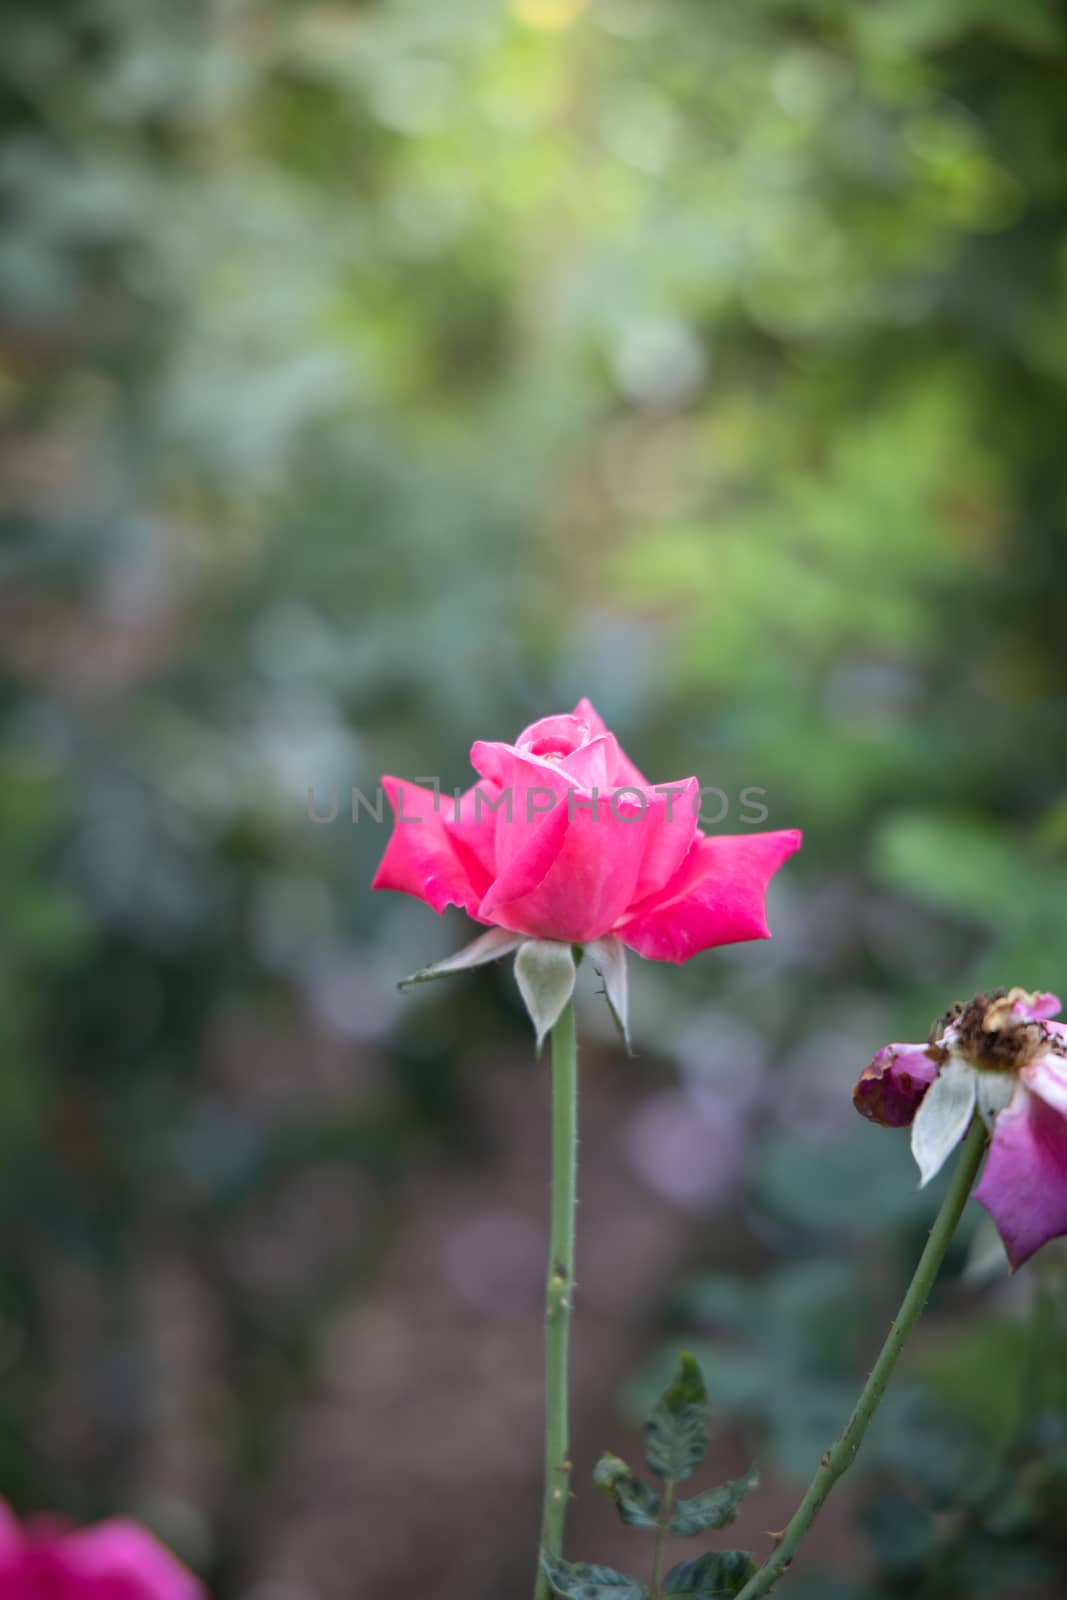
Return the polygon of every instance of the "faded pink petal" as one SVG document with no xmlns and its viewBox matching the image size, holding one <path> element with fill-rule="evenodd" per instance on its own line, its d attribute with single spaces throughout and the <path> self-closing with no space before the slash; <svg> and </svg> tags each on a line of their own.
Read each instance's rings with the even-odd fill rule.
<svg viewBox="0 0 1067 1600">
<path fill-rule="evenodd" d="M 1051 1238 L 1067 1233 L 1067 1118 L 1044 1097 L 1049 1085 L 1032 1068 L 1024 1070 L 1010 1103 L 997 1117 L 985 1168 L 974 1197 L 987 1209 L 997 1226 L 1013 1269 L 1018 1268 Z M 1042 1093 L 1031 1087 L 1035 1077 L 1042 1079 Z"/>
<path fill-rule="evenodd" d="M 372 882 L 372 889 L 390 889 L 409 894 L 426 902 L 439 912 L 454 903 L 474 915 L 488 885 L 488 877 L 471 852 L 460 854 L 444 823 L 453 802 L 446 796 L 438 797 L 430 790 L 387 775 L 381 781 L 396 815 L 394 830 Z"/>
<path fill-rule="evenodd" d="M 1051 1052 L 1023 1068 L 1020 1075 L 1027 1087 L 1061 1115 L 1067 1118 L 1067 1059 Z"/>
<path fill-rule="evenodd" d="M 939 1065 L 930 1057 L 926 1045 L 893 1043 L 880 1050 L 872 1062 L 861 1074 L 854 1091 L 854 1104 L 862 1115 L 885 1126 L 904 1126 L 911 1122 L 927 1089 L 937 1075 Z"/>
<path fill-rule="evenodd" d="M 666 887 L 629 912 L 614 930 L 623 943 L 647 958 L 682 963 L 706 948 L 770 936 L 765 909 L 766 890 L 773 873 L 800 847 L 801 835 L 794 829 L 759 834 L 699 837 L 676 873 Z"/>
<path fill-rule="evenodd" d="M 1036 992 L 1029 997 L 1029 1003 L 1017 1002 L 1014 1008 L 1015 1014 L 1025 1021 L 1044 1021 L 1057 1015 L 1062 1008 L 1061 1000 L 1057 995 L 1047 992 Z M 1064 1026 L 1060 1024 L 1056 1027 L 1061 1030 Z"/>
</svg>

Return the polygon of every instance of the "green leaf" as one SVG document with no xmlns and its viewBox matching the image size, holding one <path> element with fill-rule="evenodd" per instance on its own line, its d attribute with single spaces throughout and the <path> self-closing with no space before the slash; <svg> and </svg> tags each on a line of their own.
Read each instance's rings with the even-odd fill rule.
<svg viewBox="0 0 1067 1600">
<path fill-rule="evenodd" d="M 530 939 L 521 944 L 516 956 L 514 970 L 520 993 L 535 1029 L 538 1050 L 546 1035 L 557 1022 L 574 990 L 576 978 L 576 968 L 572 946 L 555 941 Z"/>
<path fill-rule="evenodd" d="M 674 1508 L 670 1524 L 671 1533 L 683 1536 L 691 1536 L 705 1531 L 719 1529 L 735 1521 L 738 1506 L 747 1493 L 759 1484 L 758 1470 L 753 1466 L 745 1477 L 734 1480 L 687 1500 L 678 1501 Z"/>
<path fill-rule="evenodd" d="M 673 1600 L 677 1597 L 684 1597 L 688 1600 L 723 1600 L 738 1594 L 757 1570 L 749 1553 L 741 1551 L 710 1552 L 695 1560 L 678 1565 L 668 1573 L 664 1587 L 664 1600 Z"/>
<path fill-rule="evenodd" d="M 644 1433 L 645 1454 L 650 1469 L 667 1482 L 687 1479 L 703 1459 L 707 1446 L 707 1428 L 710 1409 L 705 1383 L 699 1366 L 690 1354 L 682 1352 L 674 1378 L 663 1394 L 646 1422 Z"/>
<path fill-rule="evenodd" d="M 604 1454 L 598 1462 L 593 1474 L 594 1485 L 613 1497 L 622 1521 L 630 1526 L 652 1528 L 656 1526 L 660 1507 L 660 1499 L 649 1486 L 634 1477 L 626 1463 L 613 1454 Z"/>
<path fill-rule="evenodd" d="M 645 1600 L 647 1592 L 644 1586 L 635 1579 L 606 1566 L 585 1564 L 572 1564 L 543 1552 L 541 1558 L 542 1569 L 555 1594 L 566 1600 Z"/>
</svg>

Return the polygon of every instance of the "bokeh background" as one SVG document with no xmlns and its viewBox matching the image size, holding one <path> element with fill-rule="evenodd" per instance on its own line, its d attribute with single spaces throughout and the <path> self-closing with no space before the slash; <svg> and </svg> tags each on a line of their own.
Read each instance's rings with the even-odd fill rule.
<svg viewBox="0 0 1067 1600">
<path fill-rule="evenodd" d="M 938 1196 L 918 1196 L 904 1138 L 855 1118 L 851 1082 L 885 1040 L 919 1038 L 949 1003 L 991 983 L 1067 983 L 1067 391 L 1067 18 L 1054 0 L 441 0 L 182 0 L 8 0 L 2 66 L 0 369 L 3 553 L 0 809 L 0 1492 L 23 1511 L 141 1515 L 207 1577 L 218 1600 L 358 1600 L 386 1592 L 481 1600 L 528 1591 L 539 1493 L 541 1287 L 547 1196 L 547 1084 L 505 968 L 400 997 L 395 979 L 461 944 L 465 919 L 367 890 L 385 831 L 345 806 L 384 771 L 468 783 L 467 749 L 588 694 L 655 779 L 694 773 L 726 794 L 736 832 L 742 788 L 762 787 L 771 827 L 802 826 L 807 844 L 773 886 L 773 940 L 633 973 L 637 1057 L 623 1056 L 585 979 L 573 1557 L 647 1566 L 648 1554 L 588 1482 L 602 1447 L 634 1456 L 638 1407 L 683 1343 L 703 1360 L 717 1409 L 708 1480 L 764 1467 L 735 1539 L 762 1553 L 845 1414 L 895 1304 Z M 799 1600 L 1057 1596 L 1066 1584 L 1067 1390 L 1057 1246 L 1013 1279 L 973 1217 L 866 1451 L 782 1589 Z M 310 822 L 307 790 L 342 795 L 337 822 Z"/>
</svg>

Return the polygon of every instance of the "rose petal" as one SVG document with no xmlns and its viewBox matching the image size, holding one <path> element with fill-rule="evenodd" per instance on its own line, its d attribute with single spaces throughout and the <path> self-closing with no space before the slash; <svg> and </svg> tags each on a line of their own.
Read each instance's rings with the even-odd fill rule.
<svg viewBox="0 0 1067 1600">
<path fill-rule="evenodd" d="M 439 797 L 429 790 L 387 775 L 381 780 L 395 814 L 394 830 L 370 886 L 374 889 L 390 889 L 406 893 L 427 903 L 440 912 L 453 903 L 477 917 L 477 908 L 491 880 L 470 851 L 459 852 L 444 822 L 453 802 L 447 797 Z"/>
<path fill-rule="evenodd" d="M 507 798 L 497 785 L 482 780 L 463 794 L 457 802 L 451 799 L 443 803 L 443 826 L 473 884 L 487 886 L 495 875 L 495 837 L 498 814 L 507 808 Z"/>
<path fill-rule="evenodd" d="M 578 786 L 556 764 L 538 760 L 500 742 L 476 741 L 471 750 L 471 762 L 482 777 L 495 785 L 505 799 L 496 815 L 494 839 L 495 872 L 501 873 L 523 856 L 535 835 L 543 829 L 547 819 L 562 810 L 566 819 L 569 798 Z"/>
<path fill-rule="evenodd" d="M 615 785 L 628 785 L 633 784 L 645 788 L 650 787 L 648 780 L 619 747 L 616 768 L 610 779 Z M 583 696 L 575 708 L 575 716 L 583 719 L 588 725 L 593 736 L 607 732 L 606 724 L 590 701 Z"/>
<path fill-rule="evenodd" d="M 891 1127 L 905 1126 L 912 1121 L 926 1091 L 937 1075 L 938 1065 L 927 1052 L 927 1046 L 893 1043 L 880 1050 L 871 1063 L 861 1074 L 854 1091 L 853 1100 L 857 1110 L 870 1120 Z"/>
<path fill-rule="evenodd" d="M 1020 1075 L 1029 1089 L 1062 1115 L 1067 1117 L 1067 1059 L 1057 1054 L 1050 1053 L 1023 1068 Z"/>
<path fill-rule="evenodd" d="M 617 787 L 616 776 L 619 759 L 619 748 L 614 735 L 607 733 L 595 738 L 559 762 L 559 770 L 566 775 L 576 788 L 589 793 L 595 790 L 601 795 L 610 795 Z"/>
<path fill-rule="evenodd" d="M 1021 1078 L 1012 1101 L 997 1119 L 985 1168 L 974 1196 L 994 1218 L 1014 1271 L 1049 1240 L 1067 1232 L 1067 1119 L 1042 1096 L 1031 1089 L 1025 1077 Z"/>
<path fill-rule="evenodd" d="M 193 1577 L 164 1546 L 137 1524 L 121 1519 L 113 1519 L 67 1536 L 57 1548 L 58 1562 L 68 1580 L 61 1593 L 96 1600 L 202 1600 L 204 1591 Z"/>
<path fill-rule="evenodd" d="M 546 817 L 520 854 L 503 870 L 479 907 L 479 916 L 535 938 L 585 944 L 608 933 L 630 903 L 641 866 L 646 842 L 640 819 L 617 815 L 609 800 L 601 799 L 575 806 L 570 816 L 565 801 Z"/>
<path fill-rule="evenodd" d="M 514 748 L 539 758 L 553 757 L 560 759 L 578 750 L 597 734 L 603 734 L 607 731 L 602 725 L 595 730 L 591 728 L 589 721 L 577 713 L 554 715 L 542 718 L 522 730 L 514 742 Z"/>
<path fill-rule="evenodd" d="M 644 957 L 680 963 L 709 947 L 771 936 L 766 920 L 765 897 L 769 880 L 787 858 L 801 846 L 801 834 L 795 829 L 741 836 L 713 836 L 697 838 L 674 877 L 663 890 L 623 917 L 614 930 L 625 944 Z"/>
<path fill-rule="evenodd" d="M 696 776 L 670 784 L 660 785 L 646 793 L 646 814 L 640 824 L 645 836 L 645 848 L 633 898 L 633 902 L 640 902 L 664 889 L 681 867 L 698 836 L 699 784 Z"/>
<path fill-rule="evenodd" d="M 0 1600 L 6 1600 L 9 1595 L 15 1600 L 23 1554 L 23 1535 L 18 1521 L 6 1503 L 0 1500 Z"/>
</svg>

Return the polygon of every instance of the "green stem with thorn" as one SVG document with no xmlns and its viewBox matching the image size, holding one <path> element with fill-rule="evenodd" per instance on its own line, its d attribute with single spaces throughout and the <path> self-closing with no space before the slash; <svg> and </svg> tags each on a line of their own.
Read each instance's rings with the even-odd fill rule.
<svg viewBox="0 0 1067 1600">
<path fill-rule="evenodd" d="M 569 1453 L 568 1384 L 570 1315 L 573 1297 L 577 1154 L 577 1059 L 574 1003 L 569 1001 L 551 1033 L 552 1108 L 551 1228 L 545 1305 L 546 1409 L 544 1492 L 540 1549 L 550 1556 L 560 1558 L 570 1486 L 571 1463 Z M 548 1600 L 553 1592 L 539 1566 L 534 1600 Z"/>
<path fill-rule="evenodd" d="M 849 1421 L 831 1449 L 822 1458 L 821 1464 L 791 1521 L 779 1538 L 774 1552 L 739 1593 L 736 1600 L 758 1600 L 772 1591 L 793 1560 L 796 1552 L 836 1482 L 853 1462 L 875 1412 L 883 1396 L 902 1349 L 927 1300 L 974 1183 L 988 1142 L 988 1134 L 982 1119 L 976 1116 L 964 1143 L 947 1192 L 898 1313 Z"/>
<path fill-rule="evenodd" d="M 667 1536 L 672 1515 L 676 1482 L 672 1479 L 667 1481 L 656 1525 L 656 1537 L 652 1579 L 651 1600 L 662 1600 L 663 1592 L 663 1574 Z"/>
</svg>

